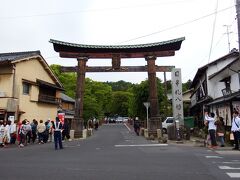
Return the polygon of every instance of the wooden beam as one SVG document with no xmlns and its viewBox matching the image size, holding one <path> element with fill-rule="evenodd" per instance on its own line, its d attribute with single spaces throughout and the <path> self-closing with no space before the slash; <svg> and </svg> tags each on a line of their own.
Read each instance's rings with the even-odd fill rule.
<svg viewBox="0 0 240 180">
<path fill-rule="evenodd" d="M 147 72 L 147 66 L 121 66 L 120 69 L 113 69 L 112 66 L 99 66 L 91 67 L 87 66 L 86 68 L 86 72 L 90 73 L 97 72 Z M 175 69 L 175 66 L 157 66 L 156 64 L 156 72 L 171 72 L 174 67 Z M 70 67 L 62 66 L 61 69 L 62 72 L 77 72 L 77 67 Z"/>
<path fill-rule="evenodd" d="M 175 55 L 175 51 L 171 50 L 172 51 L 165 51 L 147 52 L 138 52 L 132 53 L 134 52 L 128 52 L 114 53 L 108 52 L 110 53 L 84 53 L 66 52 L 59 52 L 60 57 L 65 58 L 71 58 L 88 57 L 89 59 L 92 58 L 100 59 L 105 58 L 111 58 L 112 60 L 112 57 L 117 55 L 121 57 L 119 58 L 144 58 L 147 56 L 164 57 L 169 56 L 173 56 Z"/>
</svg>

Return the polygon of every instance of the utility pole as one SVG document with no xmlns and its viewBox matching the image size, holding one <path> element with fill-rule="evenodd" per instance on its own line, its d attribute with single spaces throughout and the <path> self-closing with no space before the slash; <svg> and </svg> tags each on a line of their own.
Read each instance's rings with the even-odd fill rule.
<svg viewBox="0 0 240 180">
<path fill-rule="evenodd" d="M 227 28 L 226 29 L 227 32 L 223 34 L 227 34 L 228 44 L 228 48 L 230 53 L 231 48 L 230 50 L 230 45 L 229 34 L 233 33 L 231 32 L 229 32 L 229 27 L 230 29 L 231 25 L 222 25 Z"/>
<path fill-rule="evenodd" d="M 240 53 L 240 0 L 236 0 L 236 6 L 237 18 L 238 32 L 238 40 L 239 50 L 238 50 Z M 240 71 L 238 71 L 239 85 L 240 83 Z M 240 60 L 240 54 L 239 56 L 239 62 Z"/>
<path fill-rule="evenodd" d="M 236 0 L 236 9 L 237 17 L 238 31 L 238 38 L 239 50 L 240 52 L 240 0 Z"/>
</svg>

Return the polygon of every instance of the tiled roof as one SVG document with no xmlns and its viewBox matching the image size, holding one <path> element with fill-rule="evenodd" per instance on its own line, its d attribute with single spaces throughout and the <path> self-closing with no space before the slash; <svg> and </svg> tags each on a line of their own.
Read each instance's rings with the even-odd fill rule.
<svg viewBox="0 0 240 180">
<path fill-rule="evenodd" d="M 176 39 L 165 41 L 153 43 L 144 44 L 130 45 L 90 45 L 78 44 L 66 42 L 50 39 L 50 43 L 61 45 L 72 47 L 82 48 L 91 49 L 128 49 L 145 48 L 159 46 L 163 45 L 177 42 L 181 42 L 181 41 L 185 40 L 185 37 L 181 37 Z"/>
<path fill-rule="evenodd" d="M 41 55 L 40 52 L 41 51 L 28 51 L 26 52 L 20 52 L 4 53 L 0 53 L 0 62 L 8 61 L 12 61 L 22 59 L 33 56 L 40 55 Z"/>
<path fill-rule="evenodd" d="M 72 98 L 63 93 L 61 93 L 61 98 L 63 101 L 75 103 L 75 100 Z"/>
<path fill-rule="evenodd" d="M 199 77 L 204 73 L 205 73 L 208 68 L 208 67 L 221 61 L 223 61 L 227 59 L 233 57 L 231 58 L 238 57 L 239 55 L 239 54 L 238 50 L 234 49 L 226 55 L 215 60 L 199 68 L 198 69 L 197 73 L 195 74 L 195 78 L 194 76 L 191 86 L 189 87 L 192 88 L 197 84 L 198 81 L 199 83 Z"/>
</svg>

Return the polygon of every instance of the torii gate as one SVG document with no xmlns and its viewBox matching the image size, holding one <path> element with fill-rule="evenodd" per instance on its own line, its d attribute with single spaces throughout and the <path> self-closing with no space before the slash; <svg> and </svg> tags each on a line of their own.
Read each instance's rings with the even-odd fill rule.
<svg viewBox="0 0 240 180">
<path fill-rule="evenodd" d="M 156 79 L 156 72 L 171 72 L 173 66 L 156 66 L 155 62 L 158 57 L 174 56 L 176 51 L 180 49 L 182 41 L 186 39 L 184 37 L 167 41 L 154 43 L 133 45 L 87 45 L 70 43 L 56 40 L 50 39 L 50 43 L 53 43 L 54 50 L 59 53 L 59 56 L 63 58 L 76 58 L 78 62 L 78 67 L 62 67 L 63 72 L 77 72 L 77 77 L 76 100 L 74 120 L 72 122 L 72 129 L 75 130 L 74 136 L 79 138 L 82 134 L 83 126 L 83 99 L 84 95 L 85 73 L 88 72 L 148 72 L 149 88 L 150 113 L 149 126 L 149 134 L 153 133 L 155 134 L 157 129 L 162 129 L 161 124 L 159 110 Z M 96 58 L 94 59 L 105 58 L 112 58 L 112 66 L 104 67 L 90 67 L 86 66 L 86 61 L 91 58 Z M 121 66 L 121 58 L 144 58 L 147 62 L 147 66 Z"/>
</svg>

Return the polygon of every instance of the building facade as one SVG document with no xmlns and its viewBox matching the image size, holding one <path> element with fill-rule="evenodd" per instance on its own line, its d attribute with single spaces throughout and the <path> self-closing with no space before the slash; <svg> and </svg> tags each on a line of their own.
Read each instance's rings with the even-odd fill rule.
<svg viewBox="0 0 240 180">
<path fill-rule="evenodd" d="M 198 126 L 203 126 L 203 119 L 204 109 L 209 110 L 219 116 L 223 117 L 226 126 L 231 126 L 232 113 L 234 109 L 239 108 L 240 92 L 239 73 L 240 69 L 239 58 L 239 54 L 237 50 L 233 49 L 230 53 L 204 66 L 199 68 L 194 78 L 192 83 L 191 88 L 193 88 L 193 92 L 191 96 L 191 111 L 194 115 L 196 119 Z"/>
<path fill-rule="evenodd" d="M 29 52 L 25 52 L 7 53 L 0 54 L 0 120 L 8 120 L 9 118 L 19 120 L 27 119 L 31 121 L 34 119 L 39 120 L 55 119 L 56 117 L 60 99 L 60 92 L 63 91 L 63 87 L 60 82 L 57 78 L 52 71 L 49 66 L 41 55 L 40 51 L 33 51 Z"/>
</svg>

